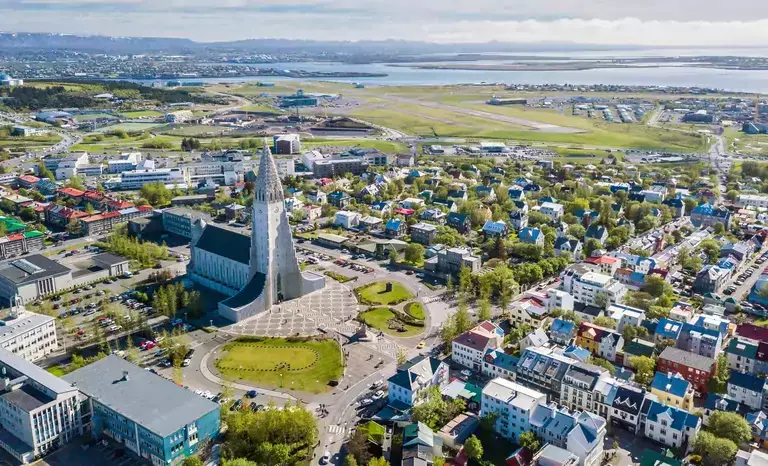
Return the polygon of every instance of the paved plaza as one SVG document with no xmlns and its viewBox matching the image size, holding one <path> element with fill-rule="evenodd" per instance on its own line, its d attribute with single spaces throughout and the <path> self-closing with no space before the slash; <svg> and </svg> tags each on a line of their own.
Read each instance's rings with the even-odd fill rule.
<svg viewBox="0 0 768 466">
<path fill-rule="evenodd" d="M 279 336 L 308 335 L 320 334 L 324 331 L 335 331 L 346 334 L 352 333 L 357 329 L 358 325 L 354 319 L 363 307 L 358 304 L 353 292 L 350 288 L 329 278 L 325 288 L 295 300 L 276 305 L 269 311 L 244 321 L 221 328 L 222 331 L 244 335 L 279 337 Z"/>
</svg>

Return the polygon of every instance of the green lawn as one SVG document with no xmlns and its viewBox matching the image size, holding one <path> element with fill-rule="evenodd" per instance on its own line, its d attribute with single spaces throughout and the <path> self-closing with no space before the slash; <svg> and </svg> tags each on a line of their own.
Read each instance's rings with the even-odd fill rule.
<svg viewBox="0 0 768 466">
<path fill-rule="evenodd" d="M 389 329 L 388 321 L 396 317 L 395 313 L 390 308 L 382 307 L 374 308 L 359 314 L 359 319 L 371 327 L 393 336 L 408 337 L 420 334 L 424 331 L 424 327 L 415 326 L 404 323 L 402 324 L 406 330 L 405 332 L 400 332 L 394 329 Z"/>
<path fill-rule="evenodd" d="M 185 126 L 179 126 L 164 133 L 165 134 L 184 137 L 189 136 L 199 136 L 208 134 L 213 135 L 217 135 L 224 132 L 230 132 L 233 130 L 231 127 L 221 126 L 197 125 L 189 125 Z"/>
<path fill-rule="evenodd" d="M 417 319 L 421 320 L 425 319 L 424 307 L 422 303 L 418 302 L 407 303 L 404 308 L 406 312 L 411 316 Z"/>
<path fill-rule="evenodd" d="M 284 113 L 280 110 L 276 109 L 276 108 L 266 104 L 260 104 L 256 103 L 258 104 L 253 104 L 240 108 L 241 111 L 261 113 L 272 114 L 279 114 Z"/>
<path fill-rule="evenodd" d="M 115 125 L 107 126 L 99 129 L 100 132 L 106 132 L 118 130 L 123 130 L 127 132 L 135 132 L 144 131 L 163 126 L 165 126 L 165 123 L 153 123 L 150 122 L 146 123 L 122 123 Z"/>
<path fill-rule="evenodd" d="M 141 111 L 129 111 L 120 113 L 121 117 L 132 119 L 136 118 L 149 117 L 158 117 L 163 115 L 163 113 L 158 111 L 152 110 L 145 110 Z"/>
<path fill-rule="evenodd" d="M 58 377 L 61 377 L 65 375 L 65 371 L 63 370 L 61 366 L 57 365 L 49 367 L 45 370 Z"/>
<path fill-rule="evenodd" d="M 309 149 L 320 147 L 339 147 L 346 148 L 350 147 L 369 148 L 377 149 L 385 153 L 401 153 L 409 151 L 406 144 L 383 140 L 370 140 L 362 139 L 342 140 L 320 139 L 306 139 L 302 138 L 302 147 Z"/>
<path fill-rule="evenodd" d="M 105 113 L 95 113 L 93 114 L 89 114 L 75 115 L 75 119 L 79 121 L 88 121 L 103 118 L 114 119 L 118 118 L 113 115 Z"/>
<path fill-rule="evenodd" d="M 386 291 L 387 282 L 376 282 L 354 289 L 363 304 L 376 305 L 389 305 L 396 304 L 413 299 L 413 295 L 402 285 L 396 282 L 389 282 L 393 285 L 390 291 Z"/>
<path fill-rule="evenodd" d="M 242 338 L 224 346 L 225 355 L 216 361 L 216 366 L 224 377 L 249 381 L 262 385 L 314 393 L 322 393 L 330 388 L 328 384 L 331 380 L 340 380 L 343 370 L 339 345 L 333 340 L 288 341 L 282 338 Z"/>
</svg>

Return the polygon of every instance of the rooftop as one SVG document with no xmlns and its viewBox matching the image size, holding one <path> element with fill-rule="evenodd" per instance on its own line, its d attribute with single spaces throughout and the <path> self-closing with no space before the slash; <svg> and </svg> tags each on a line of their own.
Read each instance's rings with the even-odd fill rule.
<svg viewBox="0 0 768 466">
<path fill-rule="evenodd" d="M 15 259 L 0 264 L 0 276 L 17 285 L 21 285 L 33 282 L 43 278 L 63 275 L 70 272 L 70 269 L 39 254 L 34 254 L 21 259 Z"/>
<path fill-rule="evenodd" d="M 689 367 L 707 372 L 710 371 L 715 363 L 714 359 L 703 356 L 673 347 L 666 347 L 658 358 L 663 359 Z"/>
<path fill-rule="evenodd" d="M 66 375 L 62 378 L 71 383 L 76 383 L 77 389 L 109 408 L 133 421 L 161 437 L 166 437 L 212 411 L 218 411 L 219 406 L 172 382 L 139 367 L 114 355 L 111 355 Z"/>
</svg>

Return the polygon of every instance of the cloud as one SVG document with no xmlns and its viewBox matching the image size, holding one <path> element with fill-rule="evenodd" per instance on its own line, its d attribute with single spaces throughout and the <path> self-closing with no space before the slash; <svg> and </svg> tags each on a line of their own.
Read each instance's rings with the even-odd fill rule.
<svg viewBox="0 0 768 466">
<path fill-rule="evenodd" d="M 768 18 L 768 2 L 749 0 L 733 3 L 724 8 L 713 0 L 645 0 L 641 1 L 591 0 L 419 0 L 219 0 L 212 2 L 208 0 L 0 0 L 0 29 L 9 31 L 78 33 L 129 36 L 181 37 L 202 41 L 235 40 L 249 38 L 279 38 L 325 40 L 371 40 L 398 39 L 443 42 L 571 42 L 601 44 L 677 45 L 759 45 L 768 43 Z"/>
</svg>

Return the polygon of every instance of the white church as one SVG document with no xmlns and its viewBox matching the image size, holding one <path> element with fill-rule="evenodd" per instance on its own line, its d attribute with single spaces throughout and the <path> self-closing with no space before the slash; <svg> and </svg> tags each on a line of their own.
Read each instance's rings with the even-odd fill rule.
<svg viewBox="0 0 768 466">
<path fill-rule="evenodd" d="M 284 207 L 283 189 L 273 157 L 269 149 L 265 144 L 254 188 L 254 200 L 252 208 L 252 232 L 250 237 L 230 229 L 208 224 L 201 219 L 195 221 L 192 232 L 191 259 L 186 272 L 190 279 L 202 286 L 230 296 L 219 303 L 218 309 L 221 316 L 235 323 L 269 310 L 274 304 L 294 299 L 325 287 L 324 276 L 308 272 L 302 273 L 297 260 L 289 222 Z"/>
</svg>

